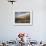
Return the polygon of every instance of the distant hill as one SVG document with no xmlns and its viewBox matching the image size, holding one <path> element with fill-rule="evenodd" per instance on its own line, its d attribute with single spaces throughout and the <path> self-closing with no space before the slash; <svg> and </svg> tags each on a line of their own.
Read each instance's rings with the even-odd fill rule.
<svg viewBox="0 0 46 46">
<path fill-rule="evenodd" d="M 25 15 L 27 16 L 20 16 L 15 18 L 15 23 L 30 23 L 30 15 Z"/>
</svg>

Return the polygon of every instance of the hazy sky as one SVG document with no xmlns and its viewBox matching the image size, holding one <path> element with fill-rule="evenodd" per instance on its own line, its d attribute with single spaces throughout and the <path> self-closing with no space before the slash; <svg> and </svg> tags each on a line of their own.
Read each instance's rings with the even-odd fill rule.
<svg viewBox="0 0 46 46">
<path fill-rule="evenodd" d="M 24 14 L 29 13 L 30 12 L 15 12 L 16 17 L 17 16 L 21 16 L 20 15 L 22 16 Z"/>
</svg>

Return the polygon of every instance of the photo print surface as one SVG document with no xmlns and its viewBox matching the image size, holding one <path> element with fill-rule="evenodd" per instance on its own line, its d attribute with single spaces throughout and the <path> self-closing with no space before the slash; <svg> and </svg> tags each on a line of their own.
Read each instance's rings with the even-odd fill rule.
<svg viewBox="0 0 46 46">
<path fill-rule="evenodd" d="M 21 11 L 19 12 L 15 12 L 15 24 L 25 25 L 28 24 L 32 23 L 31 20 L 32 22 L 31 16 L 32 18 L 30 11 Z"/>
</svg>

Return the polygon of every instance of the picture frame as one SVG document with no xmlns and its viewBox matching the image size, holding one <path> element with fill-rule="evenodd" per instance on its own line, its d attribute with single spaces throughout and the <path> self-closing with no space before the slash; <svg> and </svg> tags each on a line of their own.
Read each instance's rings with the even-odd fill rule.
<svg viewBox="0 0 46 46">
<path fill-rule="evenodd" d="M 15 14 L 15 25 L 21 26 L 22 24 L 23 26 L 26 25 L 24 26 L 28 25 L 32 25 L 32 11 L 16 11 Z"/>
</svg>

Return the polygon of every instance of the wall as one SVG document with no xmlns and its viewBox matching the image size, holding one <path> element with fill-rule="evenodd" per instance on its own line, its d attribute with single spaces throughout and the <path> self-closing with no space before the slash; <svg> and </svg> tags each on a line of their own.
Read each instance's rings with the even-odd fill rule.
<svg viewBox="0 0 46 46">
<path fill-rule="evenodd" d="M 46 35 L 45 37 L 46 33 L 46 20 L 45 22 L 46 18 L 46 1 L 44 0 L 17 0 L 16 3 L 15 2 L 13 6 L 10 2 L 9 2 L 6 0 L 0 0 L 0 40 L 9 40 L 13 39 L 14 40 L 17 36 L 18 32 L 25 32 L 31 35 L 30 37 L 33 39 L 38 41 L 43 40 L 43 41 L 46 40 Z M 15 11 L 19 11 L 20 10 L 32 10 L 33 12 L 33 25 L 31 26 L 16 26 L 14 25 L 14 21 Z"/>
</svg>

